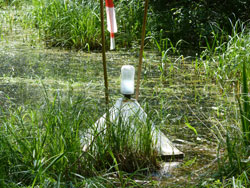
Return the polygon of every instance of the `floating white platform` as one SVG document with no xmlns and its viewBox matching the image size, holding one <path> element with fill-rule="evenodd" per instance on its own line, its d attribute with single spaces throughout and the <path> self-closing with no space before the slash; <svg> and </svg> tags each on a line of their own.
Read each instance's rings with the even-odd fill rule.
<svg viewBox="0 0 250 188">
<path fill-rule="evenodd" d="M 128 122 L 128 126 L 129 125 L 133 127 L 127 127 L 132 130 L 134 128 L 136 131 L 136 122 L 140 121 L 139 126 L 147 123 L 147 115 L 138 102 L 134 99 L 125 99 L 121 98 L 116 101 L 116 102 L 114 106 L 109 110 L 109 117 L 110 125 L 118 123 L 118 121 Z M 152 138 L 154 145 L 155 149 L 158 153 L 159 156 L 164 157 L 170 158 L 172 157 L 183 158 L 184 154 L 174 146 L 172 142 L 158 129 L 156 127 L 153 123 L 151 123 L 152 129 L 151 128 L 152 134 Z M 96 121 L 95 126 L 97 131 L 101 131 L 105 129 L 106 127 L 106 114 L 104 114 L 100 119 Z M 94 137 L 89 134 L 88 138 L 91 138 L 88 143 L 90 144 Z M 84 144 L 83 150 L 87 149 L 88 145 Z"/>
</svg>

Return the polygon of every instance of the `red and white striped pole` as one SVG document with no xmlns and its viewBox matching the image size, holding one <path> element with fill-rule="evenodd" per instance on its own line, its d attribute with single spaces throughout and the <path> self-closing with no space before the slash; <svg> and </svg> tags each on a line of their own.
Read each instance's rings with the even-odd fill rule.
<svg viewBox="0 0 250 188">
<path fill-rule="evenodd" d="M 116 49 L 115 48 L 115 37 L 114 39 L 115 35 L 113 34 L 117 32 L 117 25 L 116 21 L 115 10 L 113 2 L 113 0 L 105 0 L 106 4 L 107 23 L 107 28 L 110 33 L 110 50 Z"/>
</svg>

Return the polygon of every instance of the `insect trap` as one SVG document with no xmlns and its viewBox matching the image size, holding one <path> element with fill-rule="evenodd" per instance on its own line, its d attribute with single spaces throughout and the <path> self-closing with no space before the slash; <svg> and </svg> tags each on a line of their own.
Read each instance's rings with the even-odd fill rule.
<svg viewBox="0 0 250 188">
<path fill-rule="evenodd" d="M 168 158 L 175 157 L 181 158 L 185 155 L 176 148 L 170 140 L 155 126 L 153 122 L 147 120 L 147 114 L 136 100 L 131 97 L 134 93 L 134 80 L 135 68 L 130 65 L 124 65 L 121 69 L 121 86 L 120 90 L 124 97 L 118 99 L 114 105 L 109 110 L 109 115 L 105 114 L 94 124 L 95 129 L 95 133 L 97 132 L 101 132 L 105 133 L 107 129 L 107 121 L 109 124 L 109 126 L 115 126 L 122 123 L 125 127 L 126 131 L 128 130 L 134 133 L 132 137 L 135 143 L 141 143 L 137 141 L 143 136 L 140 134 L 143 126 L 151 126 L 146 130 L 150 130 L 151 137 L 153 146 L 159 156 L 164 157 L 170 157 Z M 86 150 L 89 144 L 92 143 L 94 137 L 94 132 L 89 132 L 85 137 L 85 144 L 82 150 Z M 106 119 L 109 118 L 109 120 Z"/>
</svg>

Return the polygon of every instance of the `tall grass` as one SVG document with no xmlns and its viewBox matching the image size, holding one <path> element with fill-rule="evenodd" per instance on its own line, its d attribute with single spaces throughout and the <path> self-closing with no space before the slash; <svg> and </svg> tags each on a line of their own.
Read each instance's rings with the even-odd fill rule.
<svg viewBox="0 0 250 188">
<path fill-rule="evenodd" d="M 141 169 L 148 170 L 157 168 L 156 155 L 151 146 L 150 126 L 148 125 L 141 128 L 136 132 L 131 132 L 126 122 L 120 122 L 112 125 L 110 129 L 105 131 L 99 131 L 93 126 L 98 117 L 97 109 L 97 105 L 89 100 L 70 96 L 64 97 L 59 93 L 50 99 L 45 94 L 45 100 L 43 104 L 36 108 L 27 106 L 23 107 L 5 109 L 1 108 L 0 127 L 0 183 L 1 187 L 9 187 L 12 185 L 36 187 L 35 186 L 71 186 L 81 187 L 89 185 L 106 187 L 108 185 L 124 186 L 128 184 L 137 184 L 132 180 L 133 176 L 141 173 Z M 87 151 L 83 152 L 82 147 L 81 139 L 89 140 L 89 137 L 84 137 L 86 132 L 92 132 L 94 139 L 89 146 Z M 139 137 L 135 143 L 135 133 Z"/>
<path fill-rule="evenodd" d="M 84 48 L 88 49 L 89 47 L 94 48 L 98 48 L 100 45 L 100 29 L 99 8 L 98 3 L 94 1 L 91 1 L 87 3 L 84 1 L 72 1 L 50 0 L 46 0 L 38 1 L 33 1 L 34 9 L 33 15 L 34 21 L 35 26 L 39 29 L 41 38 L 45 41 L 48 46 L 58 46 L 66 48 L 75 48 L 77 49 Z"/>
<path fill-rule="evenodd" d="M 30 21 L 34 20 L 34 25 L 39 29 L 41 38 L 46 41 L 48 46 L 57 46 L 66 48 L 85 49 L 97 49 L 101 47 L 100 24 L 99 5 L 99 1 L 73 1 L 51 0 L 41 0 L 43 1 L 34 0 L 33 3 L 34 9 L 32 18 Z M 123 1 L 115 2 L 116 12 L 119 33 L 116 36 L 117 47 L 130 47 L 134 42 L 138 42 L 141 32 L 143 12 L 143 5 L 142 1 L 137 1 L 133 0 L 128 3 L 126 0 L 121 0 Z M 106 35 L 106 39 L 109 40 L 109 33 L 105 31 Z"/>
<path fill-rule="evenodd" d="M 214 44 L 218 44 L 211 47 L 209 46 L 205 49 L 201 55 L 201 60 L 208 59 L 204 63 L 207 74 L 217 78 L 219 81 L 223 82 L 228 79 L 238 80 L 242 67 L 243 62 L 249 62 L 250 40 L 250 33 L 248 28 L 247 30 L 247 23 L 243 23 L 238 20 L 234 25 L 232 22 L 232 35 L 227 36 L 228 40 L 227 42 L 222 42 L 219 37 L 215 38 Z M 246 73 L 249 74 L 249 63 L 246 63 Z"/>
<path fill-rule="evenodd" d="M 249 97 L 248 82 L 248 78 L 247 71 L 246 62 L 243 62 L 242 69 L 242 94 L 243 104 L 242 106 L 240 100 L 238 100 L 240 111 L 241 118 L 242 130 L 246 146 L 250 145 L 250 102 Z M 250 61 L 247 62 L 250 63 Z"/>
<path fill-rule="evenodd" d="M 211 177 L 212 180 L 217 180 L 210 183 L 212 184 L 207 184 L 207 181 L 202 183 L 207 186 L 204 187 L 214 187 L 216 184 L 219 187 L 236 187 L 233 185 L 240 185 L 246 187 L 250 185 L 249 179 L 250 173 L 249 148 L 249 144 L 246 146 L 245 141 L 244 134 L 241 129 L 240 120 L 237 124 L 227 124 L 227 125 L 219 123 L 219 126 L 214 125 L 211 128 L 217 137 L 218 141 L 217 156 L 216 160 L 217 162 L 217 169 Z"/>
<path fill-rule="evenodd" d="M 119 46 L 123 48 L 136 46 L 138 45 L 141 38 L 142 26 L 144 11 L 144 1 L 142 0 L 132 0 L 130 1 L 122 0 L 120 1 L 115 1 L 115 5 L 118 24 L 119 29 L 118 27 L 117 41 Z M 152 19 L 150 18 L 152 17 L 148 17 L 147 22 L 150 23 Z M 148 26 L 149 28 L 149 23 Z"/>
<path fill-rule="evenodd" d="M 250 164 L 249 157 L 250 153 L 249 142 L 250 119 L 249 106 L 249 80 L 248 82 L 250 63 L 250 58 L 249 54 L 250 46 L 250 32 L 238 21 L 233 28 L 233 35 L 228 37 L 229 39 L 228 43 L 223 43 L 216 47 L 206 49 L 211 52 L 212 56 L 208 57 L 207 61 L 205 61 L 205 68 L 211 77 L 215 78 L 222 86 L 225 91 L 232 91 L 232 83 L 238 83 L 238 87 L 233 90 L 238 102 L 239 109 L 235 108 L 234 110 L 237 114 L 238 110 L 240 115 L 236 116 L 235 123 L 233 124 L 228 121 L 229 125 L 223 125 L 221 131 L 217 128 L 215 132 L 219 133 L 218 154 L 218 172 L 216 176 L 226 180 L 229 185 L 236 187 L 236 185 L 249 186 L 249 181 L 244 178 L 250 176 Z M 220 152 L 222 148 L 225 149 L 225 152 Z M 221 53 L 213 53 L 216 51 Z"/>
<path fill-rule="evenodd" d="M 0 7 L 5 6 L 14 6 L 18 7 L 24 4 L 31 3 L 32 0 L 0 0 Z"/>
<path fill-rule="evenodd" d="M 161 75 L 160 77 L 162 81 L 166 80 L 166 75 L 171 76 L 174 68 L 174 64 L 175 64 L 180 61 L 181 62 L 185 61 L 184 60 L 184 56 L 182 54 L 181 56 L 181 51 L 180 51 L 182 43 L 184 43 L 184 41 L 182 40 L 180 40 L 174 44 L 169 38 L 164 38 L 163 35 L 163 30 L 161 30 L 159 36 L 159 40 L 156 39 L 158 38 L 153 37 L 149 37 L 151 38 L 151 42 L 157 50 L 161 57 L 161 64 L 158 66 L 161 73 Z"/>
</svg>

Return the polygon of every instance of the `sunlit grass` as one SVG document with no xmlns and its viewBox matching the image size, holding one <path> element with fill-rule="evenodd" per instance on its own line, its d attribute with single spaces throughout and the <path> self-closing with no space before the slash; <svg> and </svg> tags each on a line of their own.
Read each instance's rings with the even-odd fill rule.
<svg viewBox="0 0 250 188">
<path fill-rule="evenodd" d="M 0 186 L 34 185 L 47 186 L 69 186 L 73 185 L 77 187 L 92 186 L 140 186 L 133 178 L 141 178 L 146 181 L 145 172 L 156 167 L 153 153 L 134 149 L 133 140 L 127 141 L 123 138 L 132 137 L 123 124 L 113 125 L 112 137 L 98 137 L 94 140 L 99 144 L 93 144 L 87 153 L 83 153 L 78 133 L 93 127 L 94 122 L 103 114 L 104 105 L 102 96 L 100 60 L 100 54 L 92 54 L 95 58 L 88 59 L 91 54 L 81 56 L 72 51 L 73 56 L 79 56 L 77 62 L 70 56 L 68 51 L 48 51 L 33 52 L 21 47 L 22 53 L 12 47 L 13 52 L 4 51 L 1 57 L 1 98 L 1 120 L 0 137 L 1 141 L 0 148 Z M 246 178 L 249 174 L 248 148 L 245 142 L 247 133 L 244 122 L 248 122 L 244 111 L 247 103 L 246 97 L 247 89 L 242 89 L 246 82 L 242 77 L 249 75 L 248 60 L 249 35 L 245 29 L 244 33 L 235 32 L 228 43 L 221 43 L 216 33 L 212 43 L 200 57 L 184 57 L 179 49 L 179 45 L 174 45 L 167 37 L 155 42 L 161 56 L 154 53 L 144 52 L 144 74 L 142 82 L 142 89 L 141 104 L 150 103 L 146 106 L 150 118 L 173 138 L 179 138 L 193 145 L 183 144 L 186 157 L 183 164 L 170 181 L 174 182 L 183 177 L 185 182 L 197 186 L 197 180 L 191 180 L 199 177 L 202 185 L 242 185 L 246 187 L 249 183 Z M 135 63 L 136 59 L 132 53 L 124 55 L 125 51 L 108 54 L 110 60 L 110 74 L 112 82 L 112 97 L 118 97 L 119 74 L 118 67 L 124 63 Z M 4 35 L 9 44 L 1 43 L 8 49 L 15 35 L 15 24 L 19 23 L 24 29 L 30 27 L 29 19 L 33 19 L 31 12 L 21 12 L 25 19 L 18 19 L 18 14 L 7 13 L 0 15 L 5 25 Z M 204 178 L 198 171 L 210 160 L 216 161 L 204 170 L 212 171 L 216 166 L 220 167 Z M 45 83 L 48 93 L 48 97 L 42 96 L 36 89 L 39 85 L 39 75 Z M 125 18 L 137 24 L 136 19 L 130 18 L 142 4 L 131 4 L 127 7 L 131 8 L 131 15 Z M 237 94 L 242 95 L 240 99 L 243 117 L 240 115 L 238 107 L 232 99 Z M 54 40 L 50 39 L 48 45 L 66 45 L 66 41 Z M 41 39 L 46 36 L 41 25 L 37 24 Z M 132 39 L 124 35 L 124 46 L 128 46 Z M 135 35 L 140 32 L 138 24 L 130 34 Z M 214 157 L 213 153 L 216 148 L 215 140 L 218 141 L 218 155 Z M 65 95 L 71 84 L 71 92 L 75 96 Z M 38 95 L 39 100 L 32 101 L 33 94 Z M 233 94 L 227 92 L 226 88 L 233 90 Z M 131 29 L 129 23 L 125 22 L 126 27 Z M 33 39 L 38 40 L 36 35 L 31 35 Z M 35 41 L 30 47 L 37 47 Z M 11 94 L 11 99 L 7 97 L 5 93 Z M 123 6 L 117 5 L 118 12 Z M 237 87 L 231 89 L 234 82 Z M 19 100 L 17 105 L 12 102 Z M 123 40 L 117 36 L 117 41 Z M 87 89 L 89 95 L 84 95 Z M 246 65 L 242 70 L 245 59 Z M 29 94 L 24 95 L 27 89 Z M 29 45 L 29 40 L 20 43 L 25 42 Z M 65 9 L 64 5 L 59 7 Z M 96 155 L 96 151 L 101 151 Z"/>
<path fill-rule="evenodd" d="M 149 124 L 144 129 L 138 123 L 139 128 L 137 133 L 131 132 L 127 123 L 123 122 L 117 124 L 112 124 L 111 128 L 104 131 L 97 131 L 93 125 L 98 118 L 98 114 L 96 110 L 97 106 L 92 102 L 81 97 L 78 98 L 67 96 L 64 101 L 58 92 L 51 101 L 47 96 L 46 90 L 44 94 L 45 100 L 41 105 L 34 108 L 27 106 L 19 107 L 15 109 L 9 108 L 1 108 L 1 117 L 0 138 L 1 142 L 0 153 L 1 184 L 7 186 L 12 183 L 24 186 L 38 185 L 43 186 L 52 186 L 56 184 L 72 184 L 77 185 L 84 180 L 86 185 L 89 178 L 97 178 L 101 176 L 113 177 L 112 173 L 118 173 L 117 176 L 119 184 L 125 185 L 132 182 L 131 177 L 137 174 L 140 174 L 139 170 L 148 171 L 157 168 L 156 155 L 150 147 L 151 143 L 150 139 L 151 129 L 147 128 L 152 126 Z M 88 147 L 88 151 L 83 151 L 82 138 L 87 139 L 91 137 L 85 137 L 87 132 L 92 132 L 94 139 Z M 137 146 L 134 141 L 135 136 L 139 138 Z M 112 183 L 108 179 L 102 178 L 105 183 Z M 129 175 L 128 172 L 136 174 Z"/>
<path fill-rule="evenodd" d="M 99 8 L 98 3 L 94 2 L 89 2 L 87 5 L 85 2 L 77 1 L 71 1 L 49 0 L 42 1 L 33 1 L 34 10 L 32 16 L 35 19 L 29 21 L 34 21 L 34 25 L 38 28 L 41 38 L 46 42 L 47 46 L 58 46 L 66 48 L 86 49 L 91 48 L 98 48 L 100 45 L 100 20 L 98 16 Z"/>
<path fill-rule="evenodd" d="M 237 21 L 233 28 L 233 32 L 232 36 L 229 36 L 229 42 L 206 48 L 212 55 L 204 62 L 205 68 L 209 77 L 216 78 L 216 81 L 220 84 L 223 91 L 225 93 L 232 91 L 238 104 L 234 110 L 237 114 L 238 111 L 240 115 L 236 115 L 235 124 L 230 123 L 227 128 L 223 130 L 221 135 L 225 135 L 219 142 L 219 147 L 227 149 L 225 154 L 218 156 L 219 177 L 223 177 L 232 178 L 229 184 L 235 186 L 241 184 L 245 186 L 249 185 L 249 182 L 244 179 L 244 176 L 249 176 L 249 152 L 250 154 L 249 145 L 249 124 L 250 120 L 249 111 L 249 77 L 250 69 L 249 64 L 250 60 L 249 52 L 250 48 L 249 41 L 249 31 L 244 24 Z M 230 78 L 232 85 L 226 83 Z M 221 132 L 217 130 L 216 132 Z"/>
<path fill-rule="evenodd" d="M 89 50 L 92 49 L 100 49 L 101 45 L 100 24 L 100 17 L 99 2 L 95 1 L 72 1 L 50 0 L 35 1 L 32 2 L 34 8 L 31 19 L 26 22 L 33 22 L 33 24 L 39 31 L 41 37 L 46 43 L 48 47 L 54 46 L 73 49 Z M 132 44 L 137 42 L 140 37 L 141 27 L 142 23 L 143 7 L 142 1 L 132 1 L 128 3 L 125 0 L 120 2 L 115 2 L 117 19 L 118 21 L 119 32 L 116 37 L 117 47 L 125 48 L 132 46 Z M 107 40 L 109 40 L 109 33 L 105 31 Z"/>
</svg>

